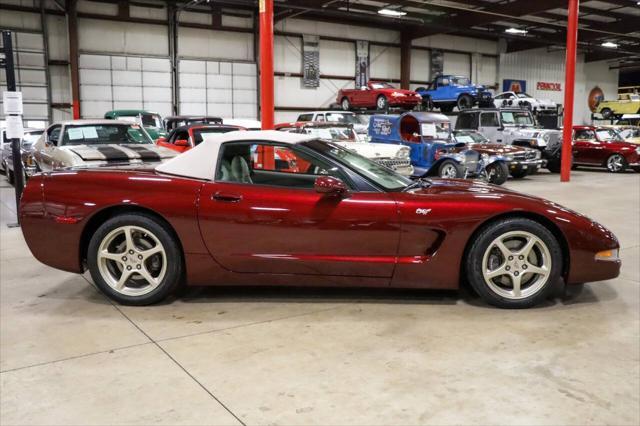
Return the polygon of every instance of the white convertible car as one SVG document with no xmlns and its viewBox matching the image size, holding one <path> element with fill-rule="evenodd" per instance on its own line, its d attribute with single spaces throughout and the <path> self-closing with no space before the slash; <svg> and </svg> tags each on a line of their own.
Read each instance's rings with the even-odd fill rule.
<svg viewBox="0 0 640 426">
<path fill-rule="evenodd" d="M 557 109 L 557 104 L 551 100 L 547 99 L 537 99 L 524 92 L 518 92 L 508 91 L 497 94 L 494 98 L 494 104 L 496 108 L 509 107 L 521 107 L 529 109 L 534 112 L 555 112 Z"/>
<path fill-rule="evenodd" d="M 51 171 L 55 169 L 71 167 L 94 167 L 108 165 L 123 165 L 149 163 L 158 163 L 178 155 L 176 151 L 157 146 L 142 127 L 137 123 L 115 120 L 72 120 L 53 124 L 46 130 L 34 145 L 33 156 L 38 169 L 42 171 Z"/>
</svg>

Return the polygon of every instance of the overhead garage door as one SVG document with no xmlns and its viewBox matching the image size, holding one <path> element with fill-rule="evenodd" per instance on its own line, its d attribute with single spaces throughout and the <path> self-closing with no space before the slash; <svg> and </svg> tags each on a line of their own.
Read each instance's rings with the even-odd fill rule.
<svg viewBox="0 0 640 426">
<path fill-rule="evenodd" d="M 159 58 L 131 56 L 81 54 L 79 63 L 80 73 L 80 89 L 81 115 L 85 118 L 96 118 L 103 117 L 105 112 L 115 109 L 143 109 L 164 115 L 171 115 L 171 73 L 170 62 L 168 58 Z"/>
<path fill-rule="evenodd" d="M 48 96 L 45 66 L 45 54 L 42 33 L 32 32 L 13 32 L 13 41 L 15 73 L 17 90 L 22 92 L 23 98 L 23 117 L 26 126 L 43 127 L 48 121 L 48 108 L 49 100 Z M 7 91 L 5 69 L 0 69 L 0 92 Z M 0 120 L 4 120 L 2 104 L 0 96 Z M 2 41 L 0 37 L 0 46 Z"/>
<path fill-rule="evenodd" d="M 256 63 L 191 60 L 179 60 L 179 114 L 205 114 L 229 118 L 238 118 L 257 119 L 257 94 Z"/>
</svg>

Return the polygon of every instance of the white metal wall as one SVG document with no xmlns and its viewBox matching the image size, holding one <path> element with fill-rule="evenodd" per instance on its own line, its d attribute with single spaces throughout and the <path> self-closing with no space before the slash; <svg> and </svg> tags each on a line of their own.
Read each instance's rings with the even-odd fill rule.
<svg viewBox="0 0 640 426">
<path fill-rule="evenodd" d="M 257 119 L 257 78 L 256 65 L 252 63 L 244 63 L 220 61 L 188 60 L 179 60 L 179 93 L 180 103 L 179 110 L 181 114 L 206 114 L 230 118 L 242 118 Z"/>
<path fill-rule="evenodd" d="M 443 63 L 443 74 L 458 75 L 463 76 L 471 78 L 471 59 L 469 54 L 462 53 L 444 52 Z"/>
<path fill-rule="evenodd" d="M 29 32 L 15 31 L 12 40 L 14 55 L 15 74 L 17 90 L 22 92 L 25 125 L 43 126 L 48 120 L 48 106 L 49 100 L 47 89 L 44 46 L 42 32 Z M 0 92 L 6 91 L 6 76 L 3 68 L 0 73 Z M 0 98 L 0 120 L 4 120 L 4 115 Z M 0 46 L 2 41 L 0 38 Z"/>
<path fill-rule="evenodd" d="M 114 109 L 144 109 L 164 115 L 171 115 L 171 73 L 169 58 L 156 58 L 131 56 L 81 54 L 79 62 L 80 72 L 80 91 L 81 113 L 83 117 L 97 118 L 103 116 L 105 112 Z"/>
</svg>

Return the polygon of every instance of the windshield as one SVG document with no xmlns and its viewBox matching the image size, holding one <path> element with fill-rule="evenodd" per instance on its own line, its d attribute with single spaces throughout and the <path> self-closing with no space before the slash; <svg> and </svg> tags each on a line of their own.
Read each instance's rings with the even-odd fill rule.
<svg viewBox="0 0 640 426">
<path fill-rule="evenodd" d="M 512 125 L 521 125 L 532 126 L 535 124 L 531 115 L 528 111 L 517 112 L 513 111 L 501 111 L 501 117 L 503 125 L 507 126 Z"/>
<path fill-rule="evenodd" d="M 391 84 L 382 82 L 377 82 L 373 83 L 370 83 L 371 88 L 374 89 L 394 89 L 394 88 Z"/>
<path fill-rule="evenodd" d="M 470 81 L 468 78 L 464 77 L 451 77 L 450 80 L 452 85 L 466 86 L 470 85 Z"/>
<path fill-rule="evenodd" d="M 615 130 L 609 129 L 598 129 L 597 128 L 596 133 L 598 137 L 598 140 L 605 141 L 619 140 L 619 137 Z"/>
<path fill-rule="evenodd" d="M 421 123 L 421 136 L 428 139 L 450 139 L 450 122 L 436 122 L 434 123 Z"/>
<path fill-rule="evenodd" d="M 620 135 L 625 139 L 636 138 L 640 138 L 640 129 L 626 129 L 621 131 L 620 130 Z"/>
<path fill-rule="evenodd" d="M 204 141 L 208 139 L 207 136 L 210 135 L 220 134 L 229 132 L 239 130 L 239 128 L 230 126 L 222 126 L 218 127 L 214 127 L 198 128 L 192 130 L 195 146 Z"/>
<path fill-rule="evenodd" d="M 87 125 L 75 125 L 65 126 L 62 145 L 78 145 L 87 144 L 91 145 L 104 144 L 152 144 L 153 142 L 141 128 L 138 124 L 115 123 L 113 124 Z"/>
<path fill-rule="evenodd" d="M 344 113 L 326 113 L 326 121 L 329 122 L 341 123 L 352 124 L 361 124 L 360 120 L 354 114 Z"/>
<path fill-rule="evenodd" d="M 515 94 L 520 98 L 530 98 L 532 97 L 528 94 L 524 92 L 519 93 Z"/>
<path fill-rule="evenodd" d="M 153 127 L 162 128 L 162 122 L 161 117 L 157 114 L 142 114 L 140 115 L 141 121 L 143 126 L 148 127 Z"/>
<path fill-rule="evenodd" d="M 365 157 L 344 148 L 338 145 L 315 140 L 304 144 L 339 162 L 367 178 L 386 190 L 393 191 L 398 191 L 403 189 L 413 182 L 410 179 L 400 175 L 389 169 Z"/>
<path fill-rule="evenodd" d="M 454 136 L 456 143 L 471 143 L 469 144 L 478 143 L 485 143 L 489 140 L 479 133 L 473 132 L 455 132 Z"/>
<path fill-rule="evenodd" d="M 37 131 L 25 132 L 21 143 L 22 146 L 28 147 L 34 144 L 44 132 L 44 130 L 39 130 L 41 131 Z"/>
<path fill-rule="evenodd" d="M 336 141 L 356 141 L 356 136 L 352 128 L 348 127 L 337 127 L 306 127 L 304 130 L 305 133 L 322 139 Z"/>
</svg>

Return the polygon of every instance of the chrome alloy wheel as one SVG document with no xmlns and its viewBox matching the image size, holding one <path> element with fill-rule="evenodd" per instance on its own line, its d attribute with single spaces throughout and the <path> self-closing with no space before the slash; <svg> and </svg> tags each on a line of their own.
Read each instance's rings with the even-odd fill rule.
<svg viewBox="0 0 640 426">
<path fill-rule="evenodd" d="M 525 231 L 512 231 L 504 234 L 495 239 L 487 248 L 483 257 L 482 266 L 483 277 L 486 283 L 494 293 L 504 298 L 514 300 L 527 298 L 535 294 L 544 287 L 550 277 L 552 265 L 549 249 L 543 241 L 533 234 Z"/>
<path fill-rule="evenodd" d="M 440 172 L 440 177 L 445 178 L 456 178 L 457 176 L 457 170 L 454 164 L 447 164 L 442 167 L 442 168 Z"/>
<path fill-rule="evenodd" d="M 118 293 L 129 296 L 139 296 L 147 294 L 157 288 L 164 278 L 167 268 L 167 257 L 164 247 L 158 238 L 147 229 L 136 226 L 121 226 L 109 232 L 102 241 L 98 250 L 97 257 L 99 272 L 106 283 Z"/>
<path fill-rule="evenodd" d="M 377 103 L 377 106 L 378 110 L 384 110 L 386 106 L 386 100 L 383 96 L 379 96 L 376 103 Z"/>
<path fill-rule="evenodd" d="M 622 170 L 624 166 L 624 159 L 621 155 L 617 154 L 613 155 L 607 159 L 607 167 L 609 171 L 614 172 L 618 172 Z"/>
</svg>

